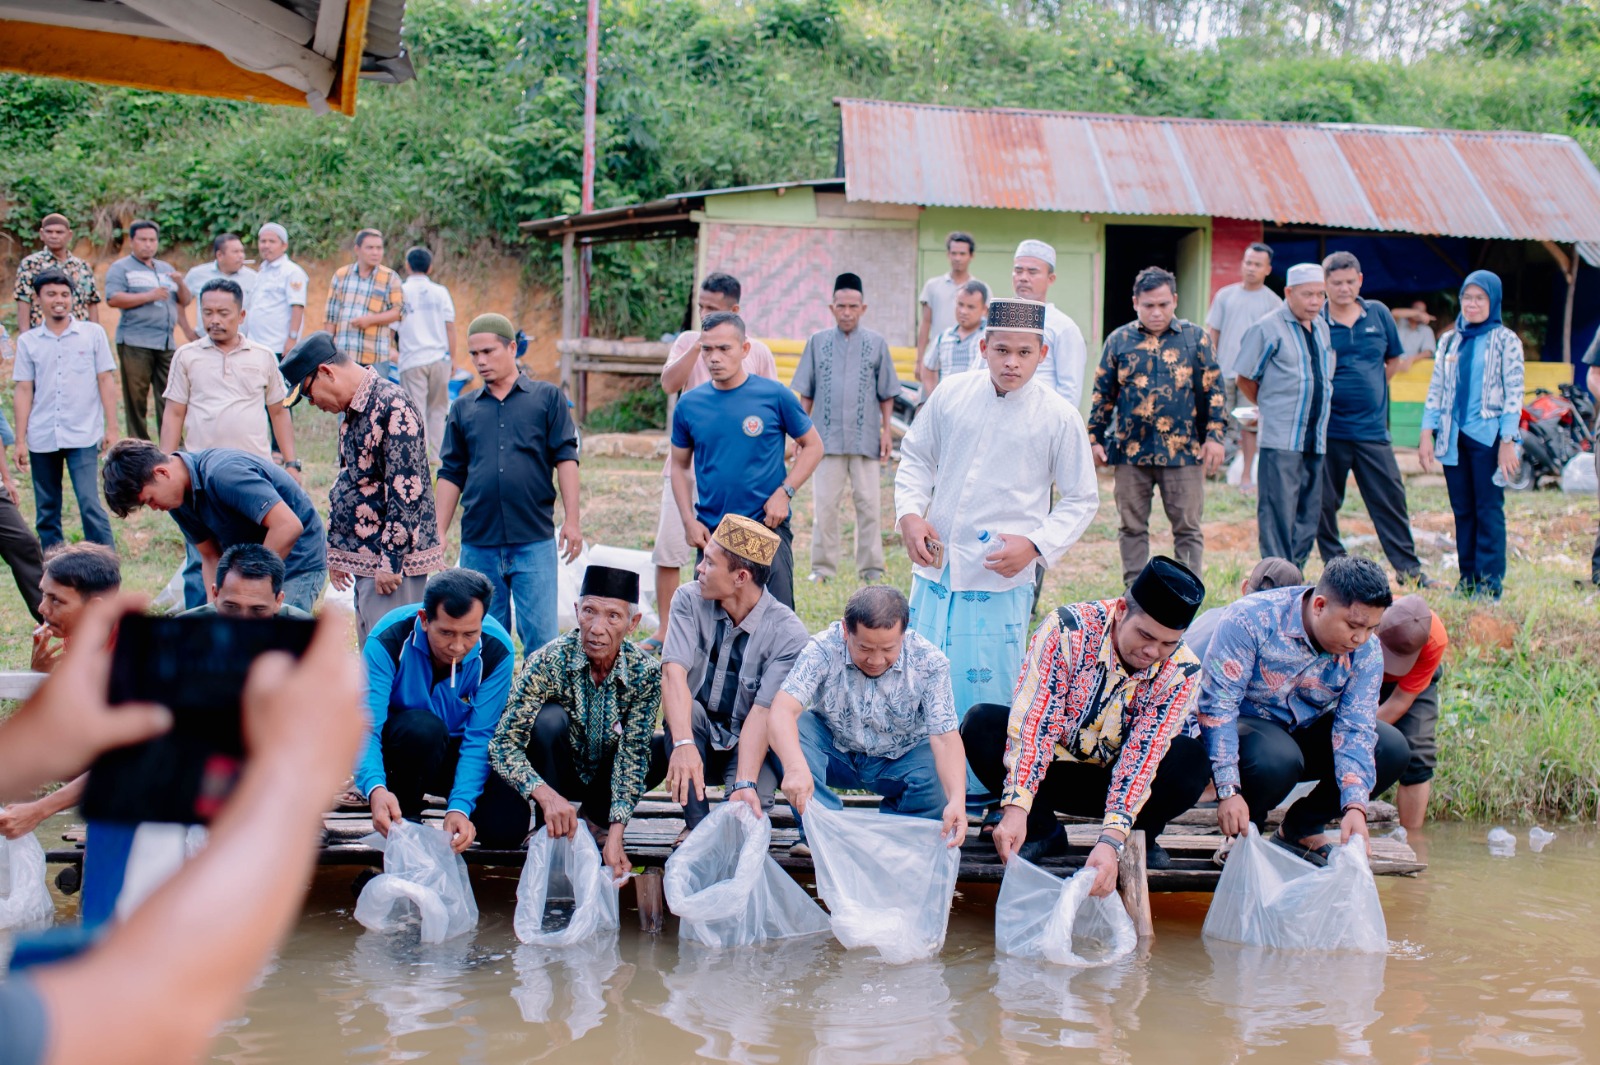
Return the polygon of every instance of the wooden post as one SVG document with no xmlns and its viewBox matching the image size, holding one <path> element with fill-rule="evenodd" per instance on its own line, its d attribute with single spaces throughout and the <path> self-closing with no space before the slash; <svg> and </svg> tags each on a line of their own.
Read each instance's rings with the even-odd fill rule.
<svg viewBox="0 0 1600 1065">
<path fill-rule="evenodd" d="M 1572 346 L 1572 337 L 1575 300 L 1580 260 L 1575 243 L 1571 248 L 1569 256 L 1570 267 L 1566 274 L 1566 292 L 1563 328 L 1563 361 L 1569 364 L 1577 363 Z"/>
<path fill-rule="evenodd" d="M 654 935 L 663 931 L 665 909 L 662 871 L 658 868 L 651 868 L 633 877 L 641 932 Z"/>
<path fill-rule="evenodd" d="M 1153 937 L 1153 923 L 1150 906 L 1147 877 L 1145 833 L 1141 830 L 1134 830 L 1128 837 L 1124 852 L 1119 861 L 1118 880 L 1118 890 L 1137 933 L 1141 939 Z"/>
<path fill-rule="evenodd" d="M 561 335 L 563 340 L 570 340 L 576 336 L 576 307 L 575 236 L 571 231 L 563 236 L 562 253 L 562 282 Z M 572 371 L 572 355 L 563 350 L 560 355 L 560 372 L 561 386 L 570 398 L 575 398 Z"/>
</svg>

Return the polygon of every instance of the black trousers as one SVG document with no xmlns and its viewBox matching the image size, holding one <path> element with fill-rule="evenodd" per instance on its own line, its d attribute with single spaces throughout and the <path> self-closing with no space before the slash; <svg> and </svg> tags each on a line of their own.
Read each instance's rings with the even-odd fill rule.
<svg viewBox="0 0 1600 1065">
<path fill-rule="evenodd" d="M 1353 472 L 1363 501 L 1372 520 L 1381 546 L 1390 564 L 1401 577 L 1414 577 L 1422 572 L 1410 527 L 1405 489 L 1391 444 L 1384 441 L 1348 441 L 1329 438 L 1323 464 L 1322 507 L 1317 542 L 1321 557 L 1327 562 L 1346 553 L 1341 541 L 1337 515 L 1344 501 L 1349 475 Z"/>
<path fill-rule="evenodd" d="M 720 751 L 712 746 L 710 720 L 701 704 L 696 700 L 691 706 L 692 735 L 703 762 L 704 781 L 707 787 L 721 785 L 729 788 L 737 778 L 739 746 Z M 770 811 L 775 801 L 775 794 L 782 777 L 782 767 L 775 754 L 769 750 L 756 776 L 757 792 L 764 810 Z M 665 730 L 659 730 L 653 738 L 651 762 L 647 776 L 649 787 L 656 787 L 665 780 L 671 752 L 671 742 Z M 709 815 L 710 808 L 708 799 L 696 798 L 691 791 L 688 800 L 683 806 L 686 826 L 692 830 Z"/>
<path fill-rule="evenodd" d="M 570 740 L 570 718 L 567 708 L 557 703 L 546 703 L 535 717 L 532 737 L 525 753 L 535 771 L 564 798 L 578 808 L 581 816 L 602 827 L 608 826 L 612 791 L 613 764 L 607 758 L 591 780 L 584 781 L 577 770 Z M 542 825 L 544 821 L 542 809 L 533 803 L 536 823 Z"/>
<path fill-rule="evenodd" d="M 1186 736 L 1176 736 L 1153 777 L 1145 804 L 1135 819 L 1135 828 L 1145 832 L 1147 841 L 1153 843 L 1171 819 L 1194 806 L 1210 779 L 1210 764 L 1202 743 Z M 1104 815 L 1113 767 L 1057 760 L 1051 764 L 1036 793 L 1027 821 L 1027 840 L 1043 839 L 1057 827 L 1056 813 L 1096 818 Z M 1006 770 L 1003 762 L 1010 706 L 987 703 L 974 706 L 968 713 L 960 730 L 968 761 L 980 781 L 993 795 L 1003 792 Z"/>
<path fill-rule="evenodd" d="M 1287 810 L 1282 831 L 1287 839 L 1296 840 L 1322 832 L 1328 823 L 1340 818 L 1341 792 L 1334 766 L 1332 742 L 1333 715 L 1329 713 L 1303 728 L 1291 732 L 1278 723 L 1257 718 L 1238 718 L 1241 792 L 1249 807 L 1251 818 L 1264 835 L 1267 815 L 1287 797 L 1295 785 L 1303 781 L 1318 781 L 1317 787 Z M 1376 783 L 1370 795 L 1376 798 L 1397 781 L 1412 758 L 1409 742 L 1395 726 L 1378 722 L 1375 752 Z"/>
<path fill-rule="evenodd" d="M 428 710 L 391 711 L 384 725 L 381 738 L 387 789 L 395 796 L 406 819 L 420 821 L 425 806 L 424 793 L 447 796 L 454 784 L 460 750 L 460 737 L 449 737 L 443 720 Z M 491 769 L 470 819 L 476 829 L 479 843 L 488 849 L 513 849 L 521 846 L 529 831 L 529 803 Z"/>
<path fill-rule="evenodd" d="M 36 622 L 42 620 L 39 609 L 42 595 L 40 586 L 43 574 L 43 561 L 41 545 L 8 495 L 0 490 L 0 555 L 10 568 L 24 605 Z"/>
<path fill-rule="evenodd" d="M 1259 450 L 1257 470 L 1257 511 L 1259 550 L 1262 558 L 1283 557 L 1302 569 L 1315 542 L 1322 505 L 1322 454 L 1264 447 Z"/>
</svg>

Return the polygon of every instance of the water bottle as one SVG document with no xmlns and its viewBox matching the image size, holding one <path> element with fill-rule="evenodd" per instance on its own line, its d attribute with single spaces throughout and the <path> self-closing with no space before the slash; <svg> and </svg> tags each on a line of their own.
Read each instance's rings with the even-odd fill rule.
<svg viewBox="0 0 1600 1065">
<path fill-rule="evenodd" d="M 1503 827 L 1494 827 L 1487 835 L 1487 841 L 1491 855 L 1498 857 L 1510 857 L 1514 855 L 1516 844 L 1516 837 Z"/>
<path fill-rule="evenodd" d="M 1491 482 L 1495 485 L 1502 488 L 1508 487 L 1508 481 L 1504 474 L 1497 465 L 1496 469 L 1491 478 Z M 1519 442 L 1513 444 L 1519 467 L 1523 459 L 1523 451 L 1521 443 Z"/>
<path fill-rule="evenodd" d="M 1555 832 L 1548 831 L 1537 825 L 1530 829 L 1528 837 L 1531 848 L 1535 853 L 1541 852 L 1556 836 Z"/>
<path fill-rule="evenodd" d="M 977 537 L 977 541 L 980 545 L 987 546 L 998 546 L 1000 542 L 998 535 L 986 529 L 978 531 Z"/>
</svg>

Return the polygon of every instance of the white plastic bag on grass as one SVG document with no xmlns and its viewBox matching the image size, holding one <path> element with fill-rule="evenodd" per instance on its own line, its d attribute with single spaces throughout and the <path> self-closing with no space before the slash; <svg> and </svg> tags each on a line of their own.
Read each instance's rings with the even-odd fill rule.
<svg viewBox="0 0 1600 1065">
<path fill-rule="evenodd" d="M 410 925 L 413 915 L 420 916 L 420 940 L 424 943 L 439 943 L 470 931 L 478 922 L 478 912 L 464 859 L 452 851 L 449 840 L 441 830 L 404 820 L 393 823 L 386 839 L 377 833 L 362 840 L 384 851 L 384 873 L 370 880 L 360 894 L 353 914 L 358 922 L 374 932 L 392 932 Z"/>
<path fill-rule="evenodd" d="M 948 847 L 940 821 L 866 811 L 835 811 L 813 801 L 804 815 L 805 834 L 812 850 L 819 894 L 828 907 L 834 934 L 847 948 L 874 947 L 893 965 L 937 955 L 943 944 L 960 861 L 960 849 Z"/>
<path fill-rule="evenodd" d="M 1584 452 L 1572 457 L 1564 466 L 1561 477 L 1561 488 L 1564 494 L 1596 495 L 1597 484 L 1596 455 L 1590 452 Z"/>
<path fill-rule="evenodd" d="M 1084 867 L 1066 881 L 1016 856 L 1006 866 L 996 906 L 995 948 L 1001 953 L 1028 958 L 1040 958 L 1056 964 L 1082 968 L 1107 964 L 1132 952 L 1137 944 L 1137 933 L 1120 898 L 1115 894 L 1099 899 L 1090 894 L 1096 871 Z"/>
<path fill-rule="evenodd" d="M 583 828 L 564 839 L 551 839 L 547 827 L 541 827 L 531 840 L 518 887 L 513 930 L 522 943 L 550 946 L 564 946 L 583 942 L 603 932 L 619 929 L 619 892 L 602 860 L 600 850 L 589 830 Z"/>
<path fill-rule="evenodd" d="M 1229 853 L 1203 927 L 1204 937 L 1241 944 L 1289 950 L 1337 952 L 1387 953 L 1386 924 L 1362 840 L 1354 837 L 1349 845 L 1334 847 L 1327 867 L 1318 867 L 1266 841 L 1252 824 Z"/>
<path fill-rule="evenodd" d="M 771 821 L 756 814 L 742 800 L 720 803 L 668 860 L 664 868 L 663 889 L 668 908 L 680 918 L 680 936 L 713 947 L 747 945 L 823 932 L 829 928 L 828 917 L 812 898 L 770 857 Z"/>
<path fill-rule="evenodd" d="M 0 839 L 0 930 L 22 929 L 45 923 L 53 917 L 54 905 L 47 886 L 45 854 L 37 838 L 30 833 L 15 840 Z"/>
</svg>

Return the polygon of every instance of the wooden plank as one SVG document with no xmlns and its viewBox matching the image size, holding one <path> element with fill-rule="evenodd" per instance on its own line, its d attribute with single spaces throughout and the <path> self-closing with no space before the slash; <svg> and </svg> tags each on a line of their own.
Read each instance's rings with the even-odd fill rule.
<svg viewBox="0 0 1600 1065">
<path fill-rule="evenodd" d="M 660 341 L 629 341 L 592 337 L 574 337 L 557 340 L 557 351 L 577 357 L 608 357 L 643 360 L 653 358 L 663 362 L 670 353 L 671 345 Z"/>
</svg>

